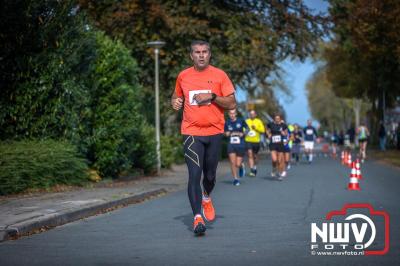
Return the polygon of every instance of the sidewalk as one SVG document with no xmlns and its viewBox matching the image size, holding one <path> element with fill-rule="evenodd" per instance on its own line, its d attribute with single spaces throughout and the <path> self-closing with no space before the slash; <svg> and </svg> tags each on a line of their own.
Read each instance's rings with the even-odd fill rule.
<svg viewBox="0 0 400 266">
<path fill-rule="evenodd" d="M 92 188 L 78 188 L 70 191 L 53 193 L 44 193 L 26 196 L 24 195 L 13 197 L 0 198 L 0 242 L 37 232 L 43 231 L 49 228 L 57 226 L 83 218 L 112 210 L 116 208 L 139 202 L 180 190 L 185 189 L 187 184 L 187 169 L 185 164 L 173 166 L 171 170 L 164 170 L 160 176 L 156 177 L 141 177 L 131 181 L 118 181 L 105 186 L 95 186 Z M 229 165 L 228 161 L 220 161 L 218 168 L 217 176 L 222 178 L 229 170 Z"/>
</svg>

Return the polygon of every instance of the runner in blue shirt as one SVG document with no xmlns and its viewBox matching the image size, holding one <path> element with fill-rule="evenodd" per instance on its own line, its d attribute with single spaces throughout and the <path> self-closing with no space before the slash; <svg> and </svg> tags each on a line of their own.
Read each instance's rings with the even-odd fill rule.
<svg viewBox="0 0 400 266">
<path fill-rule="evenodd" d="M 303 129 L 304 135 L 304 146 L 306 155 L 309 163 L 311 163 L 313 158 L 314 141 L 315 141 L 317 137 L 317 133 L 316 129 L 312 126 L 312 121 L 310 120 L 307 121 L 307 126 Z"/>
<path fill-rule="evenodd" d="M 224 133 L 228 138 L 228 143 L 227 150 L 231 166 L 231 170 L 234 181 L 233 180 L 233 185 L 238 186 L 241 184 L 238 178 L 238 168 L 239 170 L 239 176 L 243 177 L 244 173 L 242 167 L 243 157 L 246 151 L 244 138 L 246 133 L 249 129 L 246 123 L 243 119 L 237 117 L 237 113 L 236 109 L 228 111 L 229 119 L 225 122 Z"/>
</svg>

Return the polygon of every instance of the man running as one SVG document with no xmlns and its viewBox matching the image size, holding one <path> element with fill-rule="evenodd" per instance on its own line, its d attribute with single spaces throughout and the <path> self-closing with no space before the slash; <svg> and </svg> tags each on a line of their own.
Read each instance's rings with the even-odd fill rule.
<svg viewBox="0 0 400 266">
<path fill-rule="evenodd" d="M 311 163 L 313 159 L 313 156 L 314 142 L 317 137 L 317 133 L 316 129 L 312 126 L 312 121 L 310 120 L 307 121 L 307 126 L 303 129 L 304 135 L 304 146 L 307 159 L 309 163 Z"/>
<path fill-rule="evenodd" d="M 302 136 L 302 132 L 297 124 L 295 124 L 294 127 L 294 129 L 292 133 L 293 145 L 292 151 L 296 164 L 299 162 L 300 154 L 301 150 Z"/>
<path fill-rule="evenodd" d="M 336 130 L 334 130 L 331 135 L 330 140 L 332 154 L 332 158 L 335 159 L 336 159 L 337 155 L 337 148 L 339 140 L 338 134 L 337 134 Z"/>
<path fill-rule="evenodd" d="M 265 134 L 265 129 L 264 124 L 258 117 L 257 119 L 257 114 L 255 110 L 250 110 L 249 117 L 246 121 L 247 125 L 248 125 L 249 131 L 245 138 L 246 146 L 247 151 L 250 170 L 249 176 L 255 177 L 257 173 L 257 160 L 258 160 L 257 156 L 260 149 L 260 145 L 261 139 L 260 134 Z"/>
<path fill-rule="evenodd" d="M 280 114 L 277 114 L 274 116 L 274 120 L 267 125 L 267 135 L 270 140 L 270 144 L 269 148 L 271 153 L 272 169 L 271 176 L 273 177 L 278 176 L 278 180 L 282 181 L 283 173 L 285 172 L 284 155 L 284 151 L 283 136 L 287 136 L 287 127 L 285 123 L 282 123 Z"/>
<path fill-rule="evenodd" d="M 215 219 L 215 212 L 210 195 L 214 187 L 216 179 L 216 171 L 220 152 L 221 142 L 224 131 L 224 109 L 232 109 L 236 108 L 236 102 L 234 94 L 234 86 L 225 72 L 209 64 L 211 56 L 211 52 L 209 43 L 204 41 L 192 41 L 190 48 L 190 57 L 193 62 L 193 67 L 188 68 L 179 73 L 177 78 L 174 92 L 171 99 L 173 109 L 180 110 L 183 106 L 183 117 L 181 126 L 181 130 L 184 140 L 184 154 L 189 173 L 188 188 L 188 195 L 194 217 L 193 231 L 197 235 L 202 235 L 207 230 L 201 213 L 207 221 L 211 221 Z M 203 173 L 203 189 L 200 181 Z"/>
<path fill-rule="evenodd" d="M 284 154 L 284 164 L 285 170 L 282 174 L 283 177 L 287 176 L 286 175 L 286 170 L 289 170 L 291 166 L 290 164 L 291 156 L 291 133 L 293 129 L 293 126 L 291 125 L 287 125 L 287 133 L 286 137 L 285 135 L 282 136 L 284 148 L 283 150 Z M 280 122 L 284 124 L 286 122 L 283 120 Z"/>
<path fill-rule="evenodd" d="M 227 149 L 228 154 L 231 166 L 231 170 L 233 178 L 233 185 L 238 186 L 241 184 L 238 178 L 238 170 L 242 167 L 243 157 L 245 153 L 245 146 L 244 137 L 247 131 L 248 131 L 248 127 L 244 120 L 240 118 L 237 118 L 237 113 L 236 109 L 228 111 L 229 119 L 225 123 L 225 134 L 229 139 Z M 243 170 L 239 172 L 239 176 L 243 178 Z"/>
<path fill-rule="evenodd" d="M 359 153 L 359 155 L 363 163 L 366 158 L 366 151 L 369 134 L 369 131 L 365 124 L 361 124 L 357 129 L 357 134 L 360 148 Z"/>
</svg>

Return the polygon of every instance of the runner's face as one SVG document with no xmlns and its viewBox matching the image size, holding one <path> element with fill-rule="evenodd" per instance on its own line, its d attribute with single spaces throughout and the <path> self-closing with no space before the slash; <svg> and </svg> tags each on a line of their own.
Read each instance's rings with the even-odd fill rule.
<svg viewBox="0 0 400 266">
<path fill-rule="evenodd" d="M 277 123 L 280 123 L 281 121 L 281 117 L 279 116 L 275 116 L 274 120 L 276 124 Z"/>
<path fill-rule="evenodd" d="M 194 67 L 198 70 L 202 70 L 206 68 L 209 64 L 211 53 L 208 46 L 206 45 L 196 45 L 192 46 L 192 51 L 190 55 L 191 58 L 194 64 Z"/>
<path fill-rule="evenodd" d="M 255 119 L 256 117 L 257 116 L 255 111 L 251 111 L 250 113 L 250 117 L 251 119 Z"/>
<path fill-rule="evenodd" d="M 229 111 L 229 113 L 228 114 L 230 119 L 232 120 L 236 120 L 236 111 Z"/>
</svg>

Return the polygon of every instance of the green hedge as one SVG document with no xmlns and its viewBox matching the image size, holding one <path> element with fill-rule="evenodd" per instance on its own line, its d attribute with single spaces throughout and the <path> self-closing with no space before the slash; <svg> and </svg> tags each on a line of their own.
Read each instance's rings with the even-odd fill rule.
<svg viewBox="0 0 400 266">
<path fill-rule="evenodd" d="M 93 167 L 99 170 L 102 176 L 117 177 L 122 171 L 128 171 L 133 167 L 142 169 L 147 172 L 154 168 L 156 160 L 152 149 L 153 131 L 146 121 L 141 109 L 142 95 L 142 88 L 137 81 L 138 68 L 135 60 L 131 57 L 130 52 L 120 41 L 114 41 L 101 32 L 96 32 L 96 57 L 93 63 L 87 86 L 90 88 L 90 114 L 87 123 L 89 130 L 89 142 L 88 151 L 93 157 Z"/>
<path fill-rule="evenodd" d="M 184 161 L 184 156 L 183 147 L 182 136 L 168 136 L 164 135 L 162 136 L 161 137 L 161 145 L 160 149 L 161 153 L 161 159 L 162 167 L 166 167 L 166 168 L 170 167 L 173 163 L 183 163 Z"/>
<path fill-rule="evenodd" d="M 76 185 L 81 185 L 88 181 L 88 170 L 86 160 L 80 157 L 77 152 L 75 147 L 66 142 L 61 142 L 50 140 L 44 141 L 24 141 L 0 142 L 0 195 L 4 195 L 8 194 L 21 192 L 29 188 L 48 188 L 57 184 Z"/>
<path fill-rule="evenodd" d="M 123 172 L 128 172 L 133 169 L 142 169 L 147 174 L 155 168 L 156 162 L 154 136 L 154 128 L 146 116 L 147 111 L 143 104 L 151 100 L 151 95 L 145 95 L 143 87 L 139 83 L 138 76 L 142 71 L 128 49 L 119 41 L 112 39 L 92 25 L 83 11 L 76 9 L 76 1 L 72 0 L 58 1 L 42 0 L 8 1 L 0 12 L 3 16 L 4 28 L 8 29 L 0 38 L 5 47 L 3 59 L 0 68 L 7 75 L 0 75 L 0 141 L 20 141 L 26 139 L 63 139 L 76 146 L 80 154 L 86 158 L 90 167 L 97 171 L 103 177 L 117 177 Z M 171 158 L 165 158 L 168 165 Z M 153 78 L 149 77 L 150 85 Z"/>
</svg>

